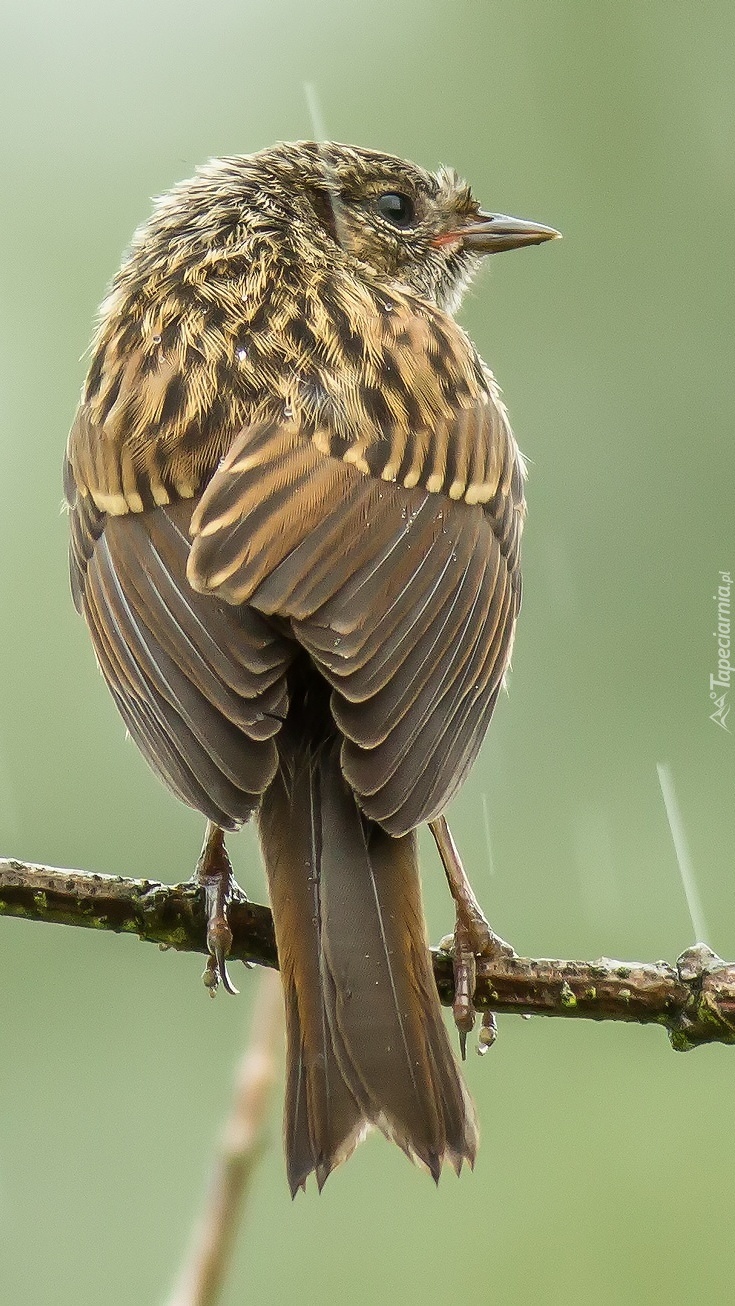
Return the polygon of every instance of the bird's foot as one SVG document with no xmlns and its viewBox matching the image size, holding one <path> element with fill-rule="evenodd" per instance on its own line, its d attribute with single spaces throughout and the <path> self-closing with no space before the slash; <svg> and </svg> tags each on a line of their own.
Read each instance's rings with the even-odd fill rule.
<svg viewBox="0 0 735 1306">
<path fill-rule="evenodd" d="M 481 959 L 493 961 L 515 957 L 515 950 L 492 930 L 477 901 L 445 818 L 441 817 L 430 823 L 430 828 L 443 864 L 456 909 L 456 924 L 452 943 L 455 989 L 453 1015 L 458 1031 L 462 1058 L 465 1059 L 467 1037 L 474 1027 L 477 1013 L 474 1003 L 477 961 Z M 497 1035 L 497 1027 L 494 1014 L 488 1010 L 483 1017 L 478 1050 L 483 1055 L 493 1043 Z"/>
<path fill-rule="evenodd" d="M 235 884 L 232 868 L 224 840 L 224 831 L 212 822 L 208 822 L 203 846 L 195 872 L 195 880 L 204 889 L 207 920 L 207 933 L 206 938 L 209 955 L 202 979 L 213 998 L 220 984 L 230 995 L 239 993 L 228 975 L 226 963 L 233 939 L 227 916 L 227 907 L 232 895 Z"/>
</svg>

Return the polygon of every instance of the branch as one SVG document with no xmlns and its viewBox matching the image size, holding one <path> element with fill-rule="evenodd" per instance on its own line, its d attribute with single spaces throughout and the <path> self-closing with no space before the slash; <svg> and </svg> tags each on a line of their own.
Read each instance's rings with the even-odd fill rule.
<svg viewBox="0 0 735 1306">
<path fill-rule="evenodd" d="M 735 1044 L 735 963 L 726 963 L 701 943 L 681 954 L 674 966 L 665 963 L 624 963 L 606 958 L 591 962 L 520 958 L 478 959 L 475 1005 L 494 1012 L 658 1024 L 667 1029 L 674 1049 L 685 1051 L 705 1043 Z M 161 947 L 207 954 L 203 890 L 191 882 L 175 885 L 53 868 L 0 859 L 0 915 L 134 934 Z M 250 903 L 240 891 L 227 909 L 233 936 L 231 958 L 271 967 L 278 967 L 271 915 L 266 907 Z M 442 1004 L 451 1005 L 454 997 L 452 956 L 441 948 L 433 950 L 434 974 Z"/>
</svg>

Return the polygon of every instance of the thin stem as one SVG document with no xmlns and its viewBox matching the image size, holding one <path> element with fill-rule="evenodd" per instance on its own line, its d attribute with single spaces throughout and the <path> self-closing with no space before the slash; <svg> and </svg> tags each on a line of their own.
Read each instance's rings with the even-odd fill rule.
<svg viewBox="0 0 735 1306">
<path fill-rule="evenodd" d="M 278 1071 L 278 1050 L 282 1037 L 282 1001 L 279 978 L 271 971 L 265 971 L 261 976 L 255 1000 L 249 1042 L 238 1069 L 232 1109 L 226 1122 L 201 1216 L 194 1227 L 182 1270 L 168 1306 L 216 1306 L 229 1269 L 236 1236 L 254 1173 L 263 1151 L 271 1097 Z"/>
</svg>

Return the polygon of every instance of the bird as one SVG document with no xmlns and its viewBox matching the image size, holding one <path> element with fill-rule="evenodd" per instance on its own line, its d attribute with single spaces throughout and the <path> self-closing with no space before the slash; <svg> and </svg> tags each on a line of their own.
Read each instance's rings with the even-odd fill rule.
<svg viewBox="0 0 735 1306">
<path fill-rule="evenodd" d="M 391 154 L 330 142 L 302 141 L 212 160 L 162 196 L 136 233 L 102 304 L 64 464 L 72 596 L 90 631 L 96 659 L 129 732 L 157 776 L 208 823 L 198 871 L 207 894 L 210 987 L 233 987 L 226 970 L 232 878 L 224 835 L 254 818 L 267 874 L 286 1015 L 285 1155 L 292 1195 L 314 1174 L 318 1188 L 374 1126 L 438 1180 L 443 1164 L 473 1166 L 479 1139 L 476 1114 L 442 1019 L 424 926 L 416 832 L 424 823 L 436 828 L 478 753 L 508 668 L 521 598 L 520 560 L 525 469 L 495 378 L 454 315 L 484 256 L 552 240 L 555 229 L 481 209 L 469 186 L 449 167 L 433 173 Z"/>
</svg>

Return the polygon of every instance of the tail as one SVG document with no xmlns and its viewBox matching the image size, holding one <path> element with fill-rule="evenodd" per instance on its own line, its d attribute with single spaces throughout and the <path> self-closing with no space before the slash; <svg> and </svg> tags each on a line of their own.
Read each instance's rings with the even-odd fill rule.
<svg viewBox="0 0 735 1306">
<path fill-rule="evenodd" d="M 259 819 L 285 997 L 287 1040 L 285 1143 L 288 1177 L 293 1195 L 314 1171 L 320 1190 L 331 1171 L 352 1152 L 371 1124 L 377 1126 L 412 1158 L 424 1163 L 436 1181 L 446 1159 L 458 1173 L 464 1160 L 473 1165 L 477 1142 L 476 1116 L 449 1044 L 431 968 L 423 916 L 415 835 L 392 838 L 362 815 L 342 775 L 336 744 L 282 758 L 281 769 L 265 796 Z"/>
</svg>

